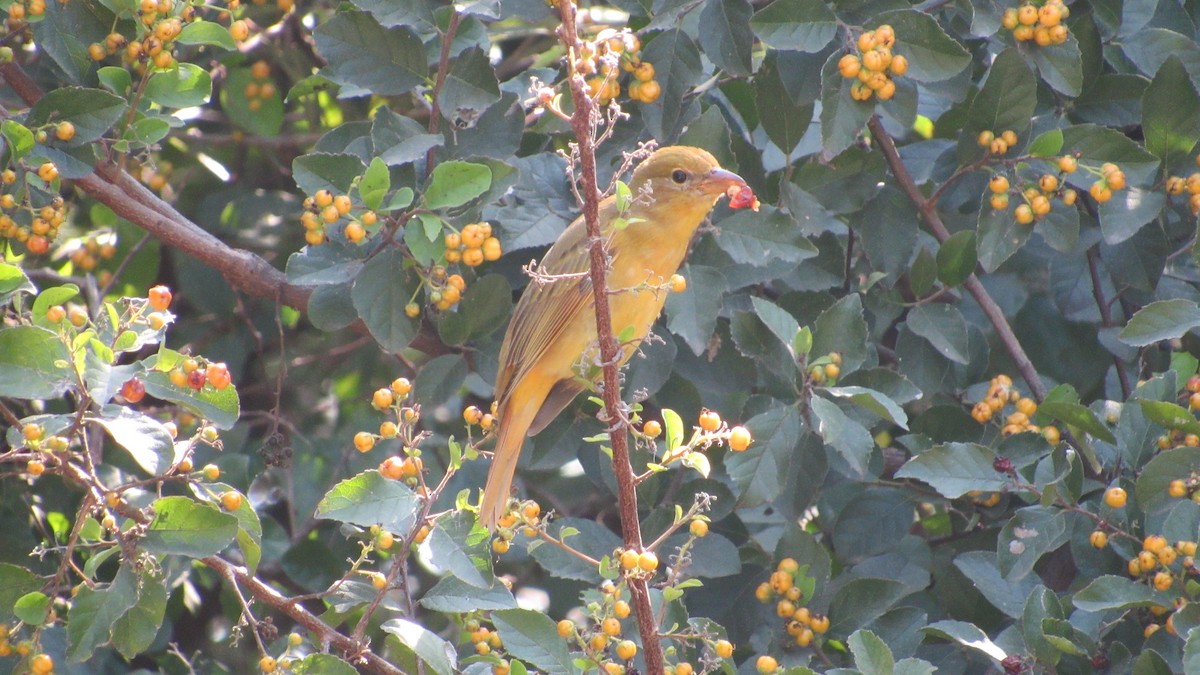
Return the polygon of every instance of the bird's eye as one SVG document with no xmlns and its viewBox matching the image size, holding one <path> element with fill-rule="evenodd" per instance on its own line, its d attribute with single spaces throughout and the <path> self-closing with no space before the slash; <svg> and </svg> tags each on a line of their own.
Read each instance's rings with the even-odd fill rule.
<svg viewBox="0 0 1200 675">
<path fill-rule="evenodd" d="M 681 169 L 677 169 L 672 173 L 671 177 L 674 182 L 681 184 L 685 182 L 688 178 L 688 173 Z"/>
</svg>

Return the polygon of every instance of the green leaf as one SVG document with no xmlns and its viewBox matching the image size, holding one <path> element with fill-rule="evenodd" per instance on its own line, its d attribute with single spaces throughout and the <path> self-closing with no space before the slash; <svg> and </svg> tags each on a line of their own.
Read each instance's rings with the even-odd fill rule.
<svg viewBox="0 0 1200 675">
<path fill-rule="evenodd" d="M 878 14 L 870 22 L 871 27 L 889 23 L 895 30 L 897 39 L 893 52 L 903 55 L 909 60 L 909 68 L 905 76 L 919 82 L 935 82 L 948 79 L 959 73 L 971 63 L 971 57 L 965 48 L 944 31 L 933 16 L 917 10 L 897 10 Z"/>
<path fill-rule="evenodd" d="M 1062 44 L 1042 46 L 1029 43 L 1023 47 L 1023 51 L 1036 66 L 1042 79 L 1055 91 L 1067 97 L 1076 97 L 1081 93 L 1083 82 L 1082 60 L 1079 45 L 1074 35 L 1069 33 L 1066 41 Z"/>
<path fill-rule="evenodd" d="M 998 538 L 996 559 L 999 572 L 1009 582 L 1033 578 L 1029 574 L 1040 558 L 1067 543 L 1070 539 L 1072 531 L 1065 512 L 1059 509 L 1039 506 L 1032 506 L 1018 510 L 1004 525 Z"/>
<path fill-rule="evenodd" d="M 893 400 L 883 393 L 870 389 L 858 386 L 843 386 L 841 387 L 826 387 L 821 391 L 826 395 L 849 400 L 877 415 L 881 418 L 907 430 L 907 416 L 903 409 Z"/>
<path fill-rule="evenodd" d="M 321 74 L 342 87 L 339 96 L 343 98 L 368 95 L 391 96 L 406 94 L 424 82 L 428 74 L 426 55 L 420 38 L 406 26 L 384 28 L 371 15 L 358 11 L 344 9 L 312 31 L 318 48 L 329 65 L 322 69 Z"/>
<path fill-rule="evenodd" d="M 401 643 L 413 651 L 430 670 L 438 675 L 452 675 L 456 672 L 457 662 L 457 653 L 454 646 L 419 624 L 405 619 L 393 618 L 382 623 L 380 629 L 397 637 Z"/>
<path fill-rule="evenodd" d="M 992 492 L 1001 490 L 1012 483 L 1007 475 L 998 472 L 992 467 L 996 456 L 989 448 L 973 443 L 948 443 L 935 446 L 915 456 L 896 472 L 896 477 L 917 479 L 931 486 L 946 498 L 955 499 L 971 491 Z"/>
<path fill-rule="evenodd" d="M 30 326 L 18 326 L 0 330 L 0 396 L 27 399 L 58 398 L 72 385 L 74 379 L 69 365 L 70 357 L 66 347 L 56 334 L 42 328 Z"/>
<path fill-rule="evenodd" d="M 548 534 L 553 537 L 563 538 L 569 546 L 597 560 L 612 554 L 613 550 L 621 545 L 620 538 L 602 525 L 593 521 L 569 518 L 554 520 L 548 527 Z M 542 545 L 532 551 L 531 555 L 546 572 L 556 578 L 581 581 L 589 583 L 600 583 L 601 577 L 596 565 L 588 563 L 556 546 Z"/>
<path fill-rule="evenodd" d="M 512 656 L 525 661 L 549 675 L 573 675 L 578 672 L 562 638 L 558 636 L 554 622 L 546 614 L 533 610 L 517 609 L 492 612 L 492 619 L 505 647 L 506 652 Z"/>
<path fill-rule="evenodd" d="M 458 124 L 473 124 L 480 114 L 493 104 L 500 100 L 501 96 L 495 72 L 490 63 L 487 54 L 480 48 L 474 47 L 461 53 L 455 61 L 437 97 L 442 116 Z"/>
<path fill-rule="evenodd" d="M 13 611 L 17 619 L 30 625 L 41 625 L 46 621 L 47 611 L 50 607 L 50 598 L 40 591 L 33 591 L 19 598 L 13 606 Z"/>
<path fill-rule="evenodd" d="M 956 363 L 967 364 L 970 359 L 968 334 L 966 322 L 959 310 L 952 305 L 937 303 L 928 303 L 912 308 L 906 318 L 909 329 L 929 342 L 941 355 Z"/>
<path fill-rule="evenodd" d="M 815 106 L 810 103 L 798 105 L 793 102 L 782 82 L 778 59 L 769 55 L 756 75 L 753 83 L 756 107 L 761 111 L 771 111 L 771 114 L 760 115 L 760 122 L 769 139 L 786 154 L 790 155 L 809 128 Z M 760 223 L 767 219 L 758 214 L 751 218 L 741 218 L 752 223 Z M 781 214 L 775 213 L 771 216 L 777 220 L 784 220 Z M 768 261 L 759 259 L 752 264 L 761 265 Z"/>
<path fill-rule="evenodd" d="M 448 613 L 468 612 L 482 610 L 512 609 L 517 607 L 517 602 L 512 593 L 504 584 L 497 580 L 488 588 L 480 588 L 473 586 L 454 576 L 446 576 L 426 592 L 419 602 L 425 608 L 434 611 Z"/>
<path fill-rule="evenodd" d="M 1178 338 L 1200 325 L 1200 307 L 1193 301 L 1181 298 L 1157 301 L 1144 306 L 1133 315 L 1117 336 L 1121 341 L 1136 347 L 1144 347 L 1160 341 Z"/>
<path fill-rule="evenodd" d="M 669 330 L 683 339 L 695 354 L 703 353 L 717 324 L 717 315 L 710 310 L 714 306 L 718 306 L 727 289 L 725 278 L 718 270 L 706 266 L 686 264 L 680 271 L 688 280 L 687 289 L 681 293 L 671 293 L 665 301 L 665 310 L 668 318 L 667 325 Z"/>
<path fill-rule="evenodd" d="M 128 104 L 125 99 L 103 90 L 72 87 L 63 87 L 46 93 L 32 108 L 26 123 L 35 127 L 50 123 L 68 121 L 74 124 L 76 133 L 68 145 L 77 146 L 88 144 L 102 137 L 127 112 Z"/>
<path fill-rule="evenodd" d="M 328 190 L 335 194 L 345 194 L 349 192 L 354 180 L 363 173 L 365 166 L 357 156 L 349 154 L 311 153 L 294 159 L 292 166 L 293 177 L 298 187 L 306 194 L 313 195 L 323 189 Z"/>
<path fill-rule="evenodd" d="M 812 353 L 818 356 L 823 356 L 832 352 L 839 352 L 843 358 L 841 370 L 843 375 L 848 374 L 859 368 L 866 359 L 867 325 L 863 315 L 863 309 L 861 297 L 855 293 L 844 297 L 820 314 L 813 326 L 813 344 Z"/>
<path fill-rule="evenodd" d="M 495 579 L 490 568 L 489 537 L 487 531 L 480 527 L 475 516 L 467 512 L 458 512 L 440 519 L 429 535 L 428 542 L 431 563 L 464 582 L 479 589 L 487 589 L 494 585 Z"/>
<path fill-rule="evenodd" d="M 794 50 L 811 53 L 822 51 L 834 38 L 837 31 L 837 18 L 825 2 L 818 0 L 776 0 L 754 14 L 748 24 L 761 41 L 773 49 L 782 50 Z"/>
<path fill-rule="evenodd" d="M 717 66 L 729 74 L 745 77 L 751 75 L 751 49 L 754 39 L 749 22 L 753 9 L 747 0 L 705 0 L 700 16 L 699 41 L 709 59 Z"/>
<path fill-rule="evenodd" d="M 925 296 L 931 290 L 936 279 L 937 267 L 935 256 L 926 248 L 920 248 L 909 272 L 909 278 L 913 293 L 918 297 Z"/>
<path fill-rule="evenodd" d="M 814 257 L 818 254 L 818 250 L 792 223 L 788 217 L 777 211 L 767 214 L 744 211 L 721 221 L 716 238 L 717 244 L 737 263 L 761 267 L 776 261 L 795 263 Z"/>
<path fill-rule="evenodd" d="M 847 416 L 836 404 L 815 395 L 810 401 L 812 411 L 816 418 L 816 430 L 826 444 L 834 448 L 846 461 L 851 469 L 859 475 L 865 477 L 869 460 L 875 444 L 871 435 L 863 425 Z"/>
<path fill-rule="evenodd" d="M 163 625 L 168 597 L 167 590 L 162 580 L 148 573 L 140 573 L 139 579 L 137 603 L 116 621 L 112 627 L 111 644 L 127 659 L 131 659 L 147 650 L 153 643 Z"/>
<path fill-rule="evenodd" d="M 891 650 L 886 643 L 874 633 L 864 629 L 860 629 L 852 634 L 847 641 L 857 669 L 866 675 L 891 675 L 895 666 L 895 661 Z"/>
<path fill-rule="evenodd" d="M 800 331 L 800 326 L 794 317 L 784 309 L 766 299 L 752 296 L 751 301 L 757 316 L 778 340 L 790 351 L 793 347 L 792 342 Z"/>
<path fill-rule="evenodd" d="M 822 105 L 820 116 L 823 155 L 828 158 L 835 157 L 854 144 L 874 110 L 873 102 L 854 101 L 850 93 L 853 80 L 842 77 L 838 68 L 838 62 L 842 55 L 836 52 L 829 56 L 822 68 L 821 75 L 822 84 L 820 98 Z"/>
<path fill-rule="evenodd" d="M 444 313 L 438 323 L 439 334 L 444 342 L 449 345 L 459 345 L 471 340 L 481 339 L 504 327 L 512 310 L 512 290 L 507 280 L 499 274 L 489 274 L 468 285 L 457 310 Z"/>
<path fill-rule="evenodd" d="M 641 58 L 655 65 L 656 79 L 663 87 L 657 103 L 642 106 L 643 118 L 650 135 L 661 143 L 668 144 L 675 142 L 685 126 L 695 114 L 697 106 L 690 92 L 704 74 L 699 50 L 685 31 L 676 29 L 661 32 L 643 47 Z"/>
<path fill-rule="evenodd" d="M 1072 598 L 1074 606 L 1084 611 L 1095 612 L 1110 610 L 1121 610 L 1158 605 L 1160 599 L 1156 597 L 1156 593 L 1147 585 L 1121 576 L 1105 575 L 1094 580 L 1085 587 L 1076 592 Z"/>
<path fill-rule="evenodd" d="M 725 457 L 726 470 L 737 485 L 739 505 L 749 507 L 772 501 L 783 491 L 792 462 L 799 460 L 795 455 L 795 450 L 802 434 L 803 422 L 798 411 L 790 407 L 779 407 L 753 417 L 745 425 L 751 432 L 754 442 L 745 452 L 731 453 Z"/>
<path fill-rule="evenodd" d="M 998 661 L 1003 660 L 1006 656 L 1004 650 L 990 640 L 983 631 L 973 624 L 967 622 L 952 620 L 946 620 L 933 623 L 921 629 L 922 633 L 949 640 L 978 651 Z"/>
<path fill-rule="evenodd" d="M 141 546 L 147 551 L 160 555 L 181 555 L 189 557 L 200 558 L 218 553 L 235 540 L 238 527 L 237 519 L 209 504 L 199 503 L 187 497 L 179 496 L 167 496 L 153 501 L 154 517 L 147 530 Z"/>
<path fill-rule="evenodd" d="M 1026 150 L 1027 154 L 1038 157 L 1052 158 L 1059 155 L 1063 144 L 1063 134 L 1061 130 L 1057 129 L 1053 129 L 1042 133 L 1032 140 Z"/>
<path fill-rule="evenodd" d="M 374 210 L 380 207 L 386 194 L 390 189 L 390 177 L 387 165 L 380 157 L 374 157 L 363 176 L 358 188 L 366 208 Z"/>
<path fill-rule="evenodd" d="M 340 482 L 323 497 L 316 507 L 316 517 L 367 527 L 378 524 L 385 530 L 398 533 L 410 532 L 415 522 L 420 506 L 420 500 L 412 490 L 401 482 L 384 478 L 378 471 L 370 470 Z"/>
<path fill-rule="evenodd" d="M 405 267 L 405 259 L 400 247 L 388 247 L 368 261 L 356 278 L 351 293 L 353 304 L 371 334 L 385 350 L 396 352 L 404 350 L 416 335 L 419 323 L 405 314 L 404 309 L 412 297 L 417 280 L 412 272 Z"/>
<path fill-rule="evenodd" d="M 0 620 L 8 622 L 15 618 L 14 607 L 18 599 L 29 593 L 37 591 L 42 585 L 42 580 L 31 571 L 23 567 L 7 563 L 0 563 Z"/>
<path fill-rule="evenodd" d="M 993 272 L 1019 250 L 1029 238 L 1034 228 L 1033 224 L 1024 225 L 1017 223 L 1012 212 L 1005 210 L 996 210 L 988 208 L 981 208 L 978 213 L 977 228 L 977 239 L 978 261 L 986 272 Z"/>
<path fill-rule="evenodd" d="M 1194 471 L 1200 471 L 1200 449 L 1188 445 L 1160 452 L 1143 467 L 1135 485 L 1134 496 L 1135 502 L 1141 511 L 1148 514 L 1154 514 L 1165 511 L 1176 504 L 1178 500 L 1169 496 L 1168 489 L 1171 481 L 1188 476 Z M 1156 402 L 1139 401 L 1147 417 L 1162 425 L 1162 421 L 1150 413 L 1155 409 L 1145 404 Z M 1193 421 L 1182 427 L 1169 427 L 1179 428 L 1186 433 L 1197 433 L 1195 427 L 1200 426 Z M 1174 405 L 1163 403 L 1159 405 Z"/>
<path fill-rule="evenodd" d="M 24 158 L 35 146 L 35 136 L 29 128 L 11 119 L 6 119 L 0 126 L 0 130 L 8 144 L 8 149 L 12 154 L 14 159 Z"/>
<path fill-rule="evenodd" d="M 963 230 L 956 233 L 940 245 L 936 256 L 938 271 L 938 278 L 948 287 L 955 287 L 964 282 L 974 271 L 978 261 L 976 246 L 975 233 L 970 230 Z"/>
<path fill-rule="evenodd" d="M 98 590 L 84 586 L 73 600 L 68 616 L 67 629 L 68 642 L 67 655 L 71 661 L 82 662 L 93 657 L 95 651 L 110 642 L 116 622 L 138 603 L 137 576 L 129 563 L 121 566 L 109 587 Z"/>
<path fill-rule="evenodd" d="M 119 96 L 125 97 L 132 93 L 132 78 L 128 69 L 111 66 L 103 66 L 97 72 L 97 77 L 100 84 L 109 91 Z"/>
<path fill-rule="evenodd" d="M 31 311 L 34 317 L 43 317 L 49 308 L 56 305 L 62 305 L 79 294 L 79 288 L 73 284 L 64 284 L 66 285 L 49 288 L 42 291 L 38 294 L 34 301 Z"/>
<path fill-rule="evenodd" d="M 976 143 L 979 133 L 986 130 L 999 134 L 1005 130 L 1012 130 L 1020 136 L 1025 136 L 1037 101 L 1037 79 L 1017 50 L 1012 47 L 1000 53 L 992 63 L 982 87 L 971 103 L 963 129 L 959 136 L 958 155 L 960 162 L 973 161 L 983 156 L 985 150 Z M 984 222 L 984 214 L 993 213 L 990 209 L 981 209 L 980 224 Z M 980 258 L 984 257 L 987 252 L 981 245 Z M 1008 221 L 1012 221 L 1012 215 L 1002 214 Z"/>
<path fill-rule="evenodd" d="M 217 23 L 210 21 L 197 20 L 185 24 L 182 30 L 176 39 L 177 43 L 187 45 L 209 45 L 219 47 L 231 51 L 237 49 L 237 45 L 230 34 L 229 29 Z"/>
<path fill-rule="evenodd" d="M 453 208 L 462 205 L 483 194 L 490 188 L 492 179 L 491 169 L 487 165 L 455 160 L 441 163 L 434 168 L 424 192 L 425 207 L 433 210 Z"/>
<path fill-rule="evenodd" d="M 376 110 L 371 127 L 371 140 L 375 153 L 390 167 L 417 161 L 425 157 L 428 150 L 441 144 L 444 139 L 440 134 L 428 134 L 426 128 L 414 120 L 400 115 L 385 106 Z M 404 203 L 399 208 L 409 205 Z"/>
<path fill-rule="evenodd" d="M 317 654 L 309 654 L 299 661 L 293 662 L 292 671 L 298 675 L 357 675 L 359 671 L 348 662 L 332 654 L 315 653 Z"/>
<path fill-rule="evenodd" d="M 663 408 L 661 412 L 665 434 L 665 442 L 668 450 L 672 450 L 682 444 L 684 435 L 684 426 L 681 418 L 674 410 Z"/>
<path fill-rule="evenodd" d="M 198 106 L 208 102 L 212 92 L 212 82 L 209 73 L 195 64 L 181 62 L 164 71 L 157 71 L 150 78 L 145 88 L 145 98 L 159 105 L 168 108 L 182 108 Z"/>
<path fill-rule="evenodd" d="M 1142 125 L 1146 149 L 1160 158 L 1166 167 L 1172 167 L 1186 159 L 1200 139 L 1200 96 L 1178 56 L 1173 55 L 1164 62 L 1143 94 L 1142 103 Z"/>
<path fill-rule="evenodd" d="M 175 462 L 174 442 L 164 425 L 158 420 L 121 405 L 109 405 L 102 408 L 100 416 L 87 416 L 86 421 L 102 426 L 112 437 L 117 444 L 126 450 L 139 466 L 152 476 L 159 476 L 166 472 Z"/>
<path fill-rule="evenodd" d="M 1078 428 L 1100 439 L 1110 443 L 1115 443 L 1116 439 L 1104 423 L 1100 421 L 1090 409 L 1082 405 L 1075 403 L 1046 401 L 1038 409 L 1038 413 Z"/>
</svg>

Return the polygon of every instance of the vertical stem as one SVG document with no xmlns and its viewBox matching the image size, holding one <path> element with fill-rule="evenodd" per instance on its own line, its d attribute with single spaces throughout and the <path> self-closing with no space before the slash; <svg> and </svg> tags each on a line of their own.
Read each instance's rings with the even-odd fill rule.
<svg viewBox="0 0 1200 675">
<path fill-rule="evenodd" d="M 1101 325 L 1106 328 L 1114 326 L 1109 303 L 1104 295 L 1102 283 L 1098 267 L 1099 263 L 1096 245 L 1087 249 L 1087 257 L 1093 294 L 1101 319 Z M 1128 399 L 1132 391 L 1132 386 L 1122 360 L 1114 354 L 1112 358 L 1122 391 L 1123 398 Z"/>
<path fill-rule="evenodd" d="M 582 207 L 588 234 L 591 284 L 593 289 L 599 349 L 603 372 L 603 398 L 609 429 L 624 544 L 627 549 L 642 550 L 642 543 L 634 474 L 629 455 L 628 427 L 621 400 L 618 368 L 619 346 L 612 329 L 607 282 L 607 256 L 598 219 L 599 192 L 597 182 L 594 146 L 596 105 L 587 92 L 583 78 L 575 73 L 573 59 L 582 47 L 576 28 L 576 8 L 572 0 L 564 0 L 559 3 L 562 19 L 560 37 L 567 51 L 570 90 L 575 110 L 571 117 L 571 126 L 577 141 L 581 179 Z M 643 647 L 643 657 L 648 675 L 662 675 L 664 671 L 663 655 L 652 611 L 647 580 L 631 577 L 628 581 Z"/>
</svg>

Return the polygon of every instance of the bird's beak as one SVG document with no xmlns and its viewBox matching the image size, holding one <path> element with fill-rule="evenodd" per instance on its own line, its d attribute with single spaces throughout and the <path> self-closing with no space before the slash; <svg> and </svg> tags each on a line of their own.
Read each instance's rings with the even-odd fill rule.
<svg viewBox="0 0 1200 675">
<path fill-rule="evenodd" d="M 713 168 L 707 174 L 705 180 L 706 185 L 712 186 L 714 192 L 726 193 L 732 187 L 743 187 L 747 186 L 746 181 L 738 175 L 730 171 L 720 168 Z"/>
</svg>

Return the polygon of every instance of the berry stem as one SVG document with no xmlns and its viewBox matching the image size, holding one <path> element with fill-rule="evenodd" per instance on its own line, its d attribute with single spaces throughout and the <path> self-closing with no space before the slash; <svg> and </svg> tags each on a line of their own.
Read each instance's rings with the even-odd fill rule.
<svg viewBox="0 0 1200 675">
<path fill-rule="evenodd" d="M 1047 391 L 1037 372 L 1000 308 L 973 272 L 963 284 L 974 298 L 995 329 L 1000 340 L 1038 402 L 1043 401 Z M 941 219 L 934 204 L 923 196 L 900 156 L 893 140 L 884 128 L 878 115 L 873 115 L 867 124 L 903 192 L 917 208 L 922 218 L 939 243 L 943 243 L 950 237 L 950 233 Z"/>
<path fill-rule="evenodd" d="M 618 367 L 618 343 L 613 333 L 608 298 L 606 253 L 598 219 L 599 191 L 597 185 L 595 153 L 595 136 L 598 116 L 582 75 L 574 72 L 574 60 L 569 58 L 570 75 L 568 79 L 575 110 L 571 117 L 571 125 L 575 136 L 582 181 L 582 207 L 589 239 L 590 273 L 593 291 L 599 348 L 603 372 L 603 398 L 612 451 L 612 462 L 618 488 L 618 500 L 624 543 L 627 549 L 642 551 L 642 543 L 634 472 L 630 461 L 627 417 L 622 409 Z M 650 602 L 647 581 L 631 576 L 629 583 L 643 649 L 646 671 L 650 675 L 664 675 L 664 659 Z M 562 19 L 559 36 L 569 54 L 579 53 L 583 49 L 576 30 L 576 5 L 569 0 L 558 3 Z"/>
</svg>

